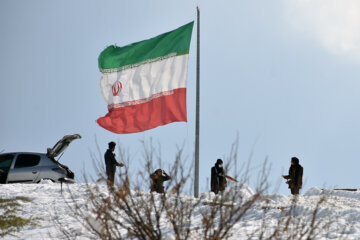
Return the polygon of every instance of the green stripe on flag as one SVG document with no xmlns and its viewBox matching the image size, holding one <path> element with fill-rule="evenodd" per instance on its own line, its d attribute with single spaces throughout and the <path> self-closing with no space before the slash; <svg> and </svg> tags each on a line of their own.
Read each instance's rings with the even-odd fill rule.
<svg viewBox="0 0 360 240">
<path fill-rule="evenodd" d="M 120 71 L 124 69 L 133 67 L 127 65 L 137 65 L 152 59 L 160 59 L 179 55 L 188 54 L 189 50 L 192 31 L 194 22 L 191 22 L 175 30 L 160 35 L 150 39 L 130 44 L 123 47 L 111 46 L 107 47 L 99 56 L 98 61 L 99 67 L 102 72 L 107 72 Z"/>
</svg>

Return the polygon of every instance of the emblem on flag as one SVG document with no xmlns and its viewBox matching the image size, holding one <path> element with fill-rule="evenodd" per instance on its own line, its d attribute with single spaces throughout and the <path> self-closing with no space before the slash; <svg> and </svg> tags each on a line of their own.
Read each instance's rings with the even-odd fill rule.
<svg viewBox="0 0 360 240">
<path fill-rule="evenodd" d="M 116 96 L 121 92 L 122 88 L 122 83 L 120 81 L 116 81 L 114 85 L 112 86 L 112 90 L 113 96 Z"/>
</svg>

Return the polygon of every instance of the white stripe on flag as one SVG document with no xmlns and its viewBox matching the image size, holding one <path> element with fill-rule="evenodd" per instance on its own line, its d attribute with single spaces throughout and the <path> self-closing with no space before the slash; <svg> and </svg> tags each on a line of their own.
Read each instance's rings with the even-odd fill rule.
<svg viewBox="0 0 360 240">
<path fill-rule="evenodd" d="M 180 88 L 186 88 L 186 84 L 188 60 L 188 54 L 186 54 L 147 64 L 141 65 L 135 68 L 128 69 L 120 72 L 116 72 L 107 74 L 103 74 L 101 81 L 101 88 L 106 102 L 112 106 L 120 106 L 127 102 L 131 102 L 143 99 L 151 99 L 153 95 L 159 94 Z M 114 97 L 113 87 L 116 82 L 121 82 L 121 90 Z"/>
</svg>

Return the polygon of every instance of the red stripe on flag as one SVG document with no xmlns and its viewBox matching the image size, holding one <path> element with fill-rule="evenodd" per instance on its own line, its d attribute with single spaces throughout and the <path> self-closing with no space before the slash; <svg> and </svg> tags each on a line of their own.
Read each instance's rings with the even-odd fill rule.
<svg viewBox="0 0 360 240">
<path fill-rule="evenodd" d="M 117 108 L 109 109 L 109 113 L 104 116 L 97 119 L 97 123 L 102 127 L 112 132 L 121 134 L 128 133 L 133 133 L 140 132 L 171 123 L 172 122 L 187 121 L 186 108 L 186 88 L 174 89 L 174 94 L 162 96 L 140 104 Z"/>
</svg>

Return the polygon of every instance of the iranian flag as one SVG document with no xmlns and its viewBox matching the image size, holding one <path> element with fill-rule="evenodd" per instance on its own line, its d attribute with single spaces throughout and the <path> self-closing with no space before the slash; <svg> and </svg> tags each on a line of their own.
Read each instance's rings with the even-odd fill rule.
<svg viewBox="0 0 360 240">
<path fill-rule="evenodd" d="M 193 26 L 193 22 L 191 22 L 175 30 L 160 35 L 150 39 L 138 42 L 123 47 L 113 46 L 107 47 L 99 56 L 98 60 L 99 68 L 102 73 L 101 84 L 101 89 L 108 106 L 108 113 L 103 117 L 97 118 L 97 123 L 102 127 L 114 133 L 131 133 L 140 132 L 173 122 L 183 121 L 187 122 L 186 105 L 186 85 L 189 49 Z"/>
</svg>

